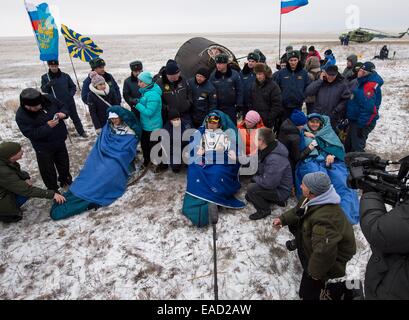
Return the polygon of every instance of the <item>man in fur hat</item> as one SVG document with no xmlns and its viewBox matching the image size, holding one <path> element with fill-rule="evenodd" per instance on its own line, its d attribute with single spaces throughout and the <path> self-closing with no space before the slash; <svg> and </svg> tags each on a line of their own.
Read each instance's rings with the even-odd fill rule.
<svg viewBox="0 0 409 320">
<path fill-rule="evenodd" d="M 72 177 L 70 173 L 70 168 L 69 157 L 65 142 L 67 135 L 67 129 L 64 120 L 68 118 L 68 111 L 64 104 L 50 95 L 43 95 L 38 90 L 31 88 L 27 88 L 22 91 L 20 95 L 20 106 L 16 114 L 16 122 L 23 135 L 30 140 L 35 151 L 40 172 L 43 181 L 47 188 L 56 192 L 59 190 L 58 181 L 61 187 L 66 187 L 72 183 Z"/>
</svg>

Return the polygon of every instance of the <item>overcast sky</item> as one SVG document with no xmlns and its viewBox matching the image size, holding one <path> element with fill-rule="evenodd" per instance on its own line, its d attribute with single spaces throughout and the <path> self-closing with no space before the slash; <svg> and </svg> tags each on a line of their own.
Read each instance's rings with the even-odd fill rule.
<svg viewBox="0 0 409 320">
<path fill-rule="evenodd" d="M 88 35 L 97 34 L 136 34 L 159 33 L 201 33 L 248 32 L 278 32 L 280 0 L 143 0 L 48 0 L 49 5 L 53 8 L 57 8 L 56 18 L 69 27 L 80 33 Z M 283 16 L 283 32 L 301 32 L 305 33 L 342 31 L 347 28 L 346 23 L 352 19 L 346 12 L 348 6 L 355 5 L 360 9 L 360 27 L 379 29 L 386 31 L 405 31 L 409 26 L 409 0 L 389 0 L 385 1 L 365 0 L 311 0 L 309 5 L 289 14 Z M 33 34 L 24 5 L 24 0 L 1 0 L 2 8 L 0 14 L 0 36 L 28 36 Z M 31 2 L 41 2 L 33 0 Z"/>
</svg>

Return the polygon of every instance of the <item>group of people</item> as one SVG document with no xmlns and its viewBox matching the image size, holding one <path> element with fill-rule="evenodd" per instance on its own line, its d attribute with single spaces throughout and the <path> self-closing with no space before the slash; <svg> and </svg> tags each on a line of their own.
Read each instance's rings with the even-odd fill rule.
<svg viewBox="0 0 409 320">
<path fill-rule="evenodd" d="M 382 100 L 381 89 L 383 82 L 371 62 L 359 63 L 356 54 L 348 57 L 347 67 L 341 75 L 333 51 L 326 49 L 323 60 L 314 46 L 303 46 L 300 52 L 288 47 L 274 74 L 258 51 L 249 53 L 244 67 L 240 72 L 233 68 L 227 54 L 221 53 L 214 57 L 215 69 L 199 68 L 192 79 L 185 79 L 176 60 L 169 60 L 157 76 L 145 71 L 141 60 L 130 63 L 131 75 L 124 82 L 122 94 L 113 76 L 105 71 L 105 61 L 100 58 L 90 61 L 91 71 L 83 83 L 82 99 L 88 106 L 97 139 L 78 177 L 73 181 L 69 168 L 69 157 L 65 143 L 67 136 L 66 119 L 72 119 L 79 136 L 89 138 L 78 116 L 73 98 L 76 88 L 70 77 L 59 69 L 57 61 L 49 61 L 50 72 L 42 77 L 42 92 L 29 88 L 22 91 L 16 121 L 21 131 L 31 142 L 36 154 L 40 173 L 47 190 L 34 187 L 28 174 L 20 169 L 18 162 L 24 152 L 19 144 L 8 142 L 0 143 L 0 218 L 4 223 L 22 220 L 21 207 L 30 197 L 55 199 L 50 216 L 55 220 L 64 219 L 89 210 L 109 205 L 124 194 L 130 177 L 135 170 L 137 147 L 140 141 L 143 157 L 143 166 L 158 172 L 169 166 L 176 175 L 186 163 L 175 161 L 175 153 L 183 154 L 186 145 L 191 146 L 184 158 L 188 158 L 188 180 L 182 211 L 198 228 L 208 224 L 208 204 L 213 203 L 221 207 L 240 209 L 247 205 L 234 197 L 241 188 L 239 170 L 256 159 L 256 169 L 247 188 L 245 198 L 257 210 L 249 218 L 257 221 L 271 215 L 273 204 L 284 208 L 293 195 L 299 199 L 298 206 L 273 221 L 276 228 L 288 225 L 293 233 L 304 271 L 299 297 L 306 299 L 319 299 L 326 290 L 327 280 L 345 276 L 346 263 L 355 255 L 356 248 L 352 226 L 360 221 L 358 193 L 347 186 L 348 172 L 344 162 L 346 151 L 364 151 L 367 138 L 376 125 Z M 168 162 L 156 163 L 152 157 L 154 148 L 159 144 L 151 137 L 159 130 L 165 130 L 171 139 Z M 189 141 L 176 143 L 189 128 L 192 133 Z M 123 97 L 129 108 L 120 106 Z M 160 147 L 157 154 L 169 153 Z M 67 190 L 62 196 L 60 187 Z"/>
</svg>

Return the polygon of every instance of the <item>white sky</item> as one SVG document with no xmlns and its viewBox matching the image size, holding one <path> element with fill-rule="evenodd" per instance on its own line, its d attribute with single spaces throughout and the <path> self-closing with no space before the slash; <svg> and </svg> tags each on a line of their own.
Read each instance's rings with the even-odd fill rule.
<svg viewBox="0 0 409 320">
<path fill-rule="evenodd" d="M 191 33 L 257 32 L 278 32 L 280 0 L 141 0 L 44 0 L 53 8 L 57 8 L 56 19 L 78 32 L 87 35 L 100 34 Z M 357 5 L 360 10 L 360 26 L 387 31 L 405 31 L 409 26 L 409 1 L 405 0 L 311 0 L 309 5 L 289 14 L 283 16 L 283 32 L 317 33 L 341 31 L 347 29 L 346 24 L 348 17 L 346 10 L 349 5 Z M 30 36 L 32 32 L 28 17 L 22 0 L 1 0 L 2 8 L 0 12 L 0 36 Z"/>
</svg>

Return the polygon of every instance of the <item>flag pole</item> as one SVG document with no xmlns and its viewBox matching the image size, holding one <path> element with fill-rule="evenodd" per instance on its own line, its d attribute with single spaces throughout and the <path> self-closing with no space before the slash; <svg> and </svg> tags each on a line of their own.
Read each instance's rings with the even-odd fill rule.
<svg viewBox="0 0 409 320">
<path fill-rule="evenodd" d="M 281 60 L 281 49 L 282 33 L 282 17 L 281 6 L 280 9 L 280 14 L 279 35 L 279 54 L 278 59 L 281 64 L 280 58 Z"/>
<path fill-rule="evenodd" d="M 78 77 L 76 71 L 72 58 L 70 52 L 69 55 L 71 63 L 74 73 L 77 83 L 78 87 L 81 93 L 82 90 L 81 85 L 80 85 Z"/>
</svg>

